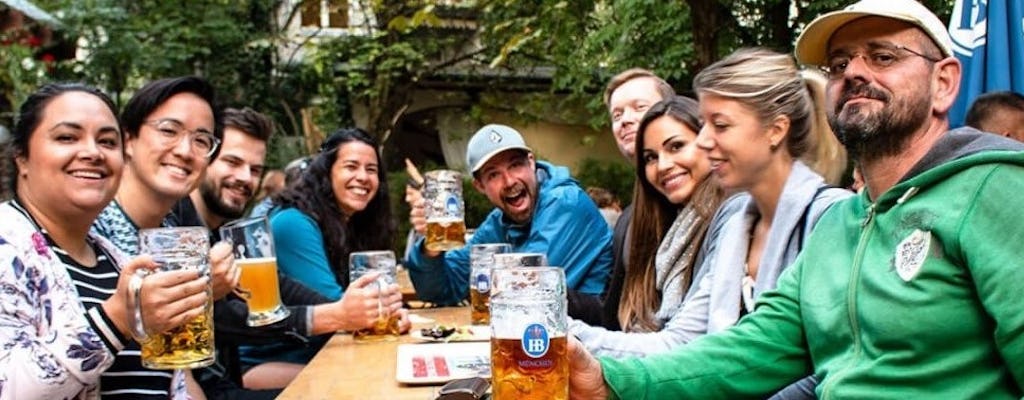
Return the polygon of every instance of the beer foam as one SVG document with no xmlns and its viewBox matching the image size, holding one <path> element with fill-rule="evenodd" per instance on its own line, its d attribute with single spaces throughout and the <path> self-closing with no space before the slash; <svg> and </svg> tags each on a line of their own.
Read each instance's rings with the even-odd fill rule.
<svg viewBox="0 0 1024 400">
<path fill-rule="evenodd" d="M 426 223 L 435 223 L 443 225 L 447 225 L 456 222 L 463 222 L 463 218 L 457 217 L 449 217 L 441 217 L 429 218 Z"/>
</svg>

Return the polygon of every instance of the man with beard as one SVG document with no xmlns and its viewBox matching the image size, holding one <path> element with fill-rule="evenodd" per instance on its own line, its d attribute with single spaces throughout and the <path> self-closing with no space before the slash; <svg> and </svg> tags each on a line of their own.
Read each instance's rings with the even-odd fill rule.
<svg viewBox="0 0 1024 400">
<path fill-rule="evenodd" d="M 549 265 L 565 268 L 567 287 L 587 295 L 596 296 L 602 292 L 611 265 L 611 232 L 597 208 L 577 182 L 570 177 L 568 169 L 535 159 L 532 151 L 525 143 L 519 132 L 508 126 L 493 124 L 479 129 L 468 142 L 467 163 L 473 176 L 473 186 L 496 207 L 479 226 L 463 248 L 442 253 L 428 250 L 424 246 L 424 240 L 420 239 L 406 261 L 418 298 L 440 304 L 455 304 L 468 296 L 469 261 L 470 249 L 474 244 L 493 243 L 509 243 L 514 252 L 546 253 Z M 411 198 L 411 223 L 418 232 L 425 233 L 426 223 L 423 197 Z"/>
<path fill-rule="evenodd" d="M 249 108 L 238 109 L 228 108 L 223 111 L 224 125 L 224 138 L 217 156 L 206 169 L 205 174 L 198 187 L 176 204 L 173 213 L 181 226 L 205 226 L 209 228 L 213 237 L 219 239 L 218 228 L 227 222 L 242 217 L 249 202 L 258 189 L 265 166 L 264 161 L 266 156 L 267 142 L 273 130 L 272 121 L 267 117 Z"/>
<path fill-rule="evenodd" d="M 756 310 L 733 327 L 663 356 L 626 360 L 595 360 L 575 342 L 569 343 L 572 398 L 718 398 L 763 397 L 812 372 L 821 380 L 816 392 L 822 398 L 1020 398 L 1024 393 L 1024 316 L 1019 309 L 1019 283 L 1024 280 L 1024 262 L 1016 246 L 1024 239 L 1024 216 L 1016 206 L 1024 179 L 1024 144 L 968 128 L 949 130 L 948 113 L 959 88 L 961 69 L 951 50 L 951 41 L 939 19 L 915 0 L 863 0 L 841 11 L 825 14 L 809 24 L 797 42 L 796 55 L 801 63 L 822 66 L 828 77 L 827 93 L 829 122 L 862 169 L 866 187 L 861 194 L 835 204 L 820 220 L 798 260 L 779 278 L 777 290 L 763 294 Z"/>
<path fill-rule="evenodd" d="M 333 303 L 318 293 L 287 277 L 279 276 L 281 299 L 288 306 L 291 316 L 275 324 L 254 328 L 246 326 L 247 304 L 235 294 L 230 294 L 215 303 L 214 310 L 217 363 L 196 373 L 197 379 L 208 399 L 273 399 L 281 390 L 243 390 L 237 345 L 257 345 L 290 342 L 306 343 L 308 336 L 330 333 L 345 329 L 340 301 Z M 218 228 L 226 223 L 241 217 L 256 191 L 263 173 L 267 142 L 273 131 L 273 123 L 268 117 L 249 108 L 238 109 L 228 108 L 223 111 L 224 130 L 223 143 L 216 158 L 210 163 L 198 187 L 176 205 L 170 218 L 179 226 L 206 226 L 214 241 L 219 240 Z M 270 382 L 248 382 L 253 386 L 263 388 L 281 386 Z"/>
</svg>

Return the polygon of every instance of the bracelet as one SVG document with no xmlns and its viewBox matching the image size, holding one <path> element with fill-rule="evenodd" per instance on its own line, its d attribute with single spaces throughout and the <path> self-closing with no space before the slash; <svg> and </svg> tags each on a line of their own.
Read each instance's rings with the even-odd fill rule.
<svg viewBox="0 0 1024 400">
<path fill-rule="evenodd" d="M 141 290 L 144 277 L 138 274 L 133 274 L 130 279 L 128 284 L 129 288 L 129 301 L 131 310 L 129 310 L 131 331 L 132 337 L 140 344 L 148 340 L 149 336 L 146 331 L 143 322 L 141 300 Z"/>
</svg>

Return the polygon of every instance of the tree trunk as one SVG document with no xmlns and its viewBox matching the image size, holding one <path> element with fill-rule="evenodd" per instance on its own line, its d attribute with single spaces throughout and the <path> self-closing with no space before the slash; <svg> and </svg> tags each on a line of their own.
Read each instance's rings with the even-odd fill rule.
<svg viewBox="0 0 1024 400">
<path fill-rule="evenodd" d="M 720 31 L 736 25 L 735 21 L 732 17 L 730 10 L 717 0 L 686 0 L 690 8 L 694 40 L 693 46 L 696 58 L 693 62 L 688 64 L 690 75 L 694 75 L 715 61 L 719 58 L 718 50 L 720 46 Z"/>
</svg>

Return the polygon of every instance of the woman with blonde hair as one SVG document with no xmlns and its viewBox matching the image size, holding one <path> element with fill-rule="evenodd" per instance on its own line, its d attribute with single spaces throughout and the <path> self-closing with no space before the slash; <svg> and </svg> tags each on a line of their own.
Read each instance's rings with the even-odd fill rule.
<svg viewBox="0 0 1024 400">
<path fill-rule="evenodd" d="M 694 297 L 706 301 L 707 333 L 717 332 L 733 325 L 744 315 L 753 311 L 756 299 L 764 292 L 774 288 L 782 271 L 794 261 L 819 217 L 833 203 L 851 195 L 850 191 L 830 186 L 824 178 L 800 160 L 812 153 L 829 154 L 818 150 L 836 144 L 824 112 L 824 86 L 816 71 L 801 71 L 790 56 L 763 49 L 741 49 L 704 70 L 695 77 L 693 86 L 700 100 L 701 116 L 705 124 L 697 141 L 698 146 L 707 151 L 714 176 L 725 190 L 747 192 L 729 200 L 739 204 L 741 211 L 724 221 L 719 249 L 707 269 L 708 275 L 699 283 Z M 798 394 L 787 393 L 783 398 L 801 398 L 805 395 L 813 396 L 813 382 L 808 382 Z M 827 165 L 836 160 L 820 157 L 815 161 Z"/>
</svg>

